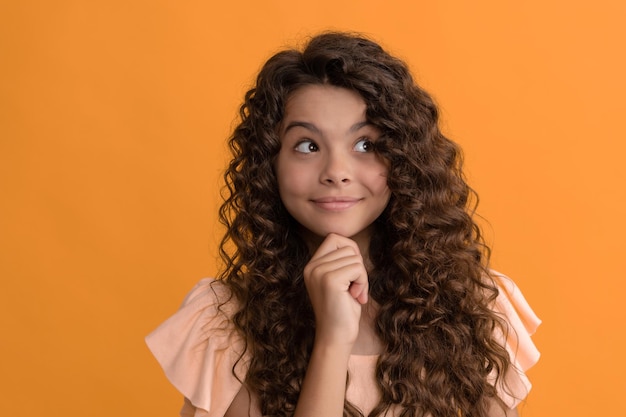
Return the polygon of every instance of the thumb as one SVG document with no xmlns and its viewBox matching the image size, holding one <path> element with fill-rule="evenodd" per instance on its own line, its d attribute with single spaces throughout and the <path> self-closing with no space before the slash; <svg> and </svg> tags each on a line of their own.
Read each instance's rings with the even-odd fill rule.
<svg viewBox="0 0 626 417">
<path fill-rule="evenodd" d="M 366 304 L 368 300 L 368 280 L 359 278 L 351 283 L 349 288 L 349 292 L 353 298 L 361 304 Z"/>
</svg>

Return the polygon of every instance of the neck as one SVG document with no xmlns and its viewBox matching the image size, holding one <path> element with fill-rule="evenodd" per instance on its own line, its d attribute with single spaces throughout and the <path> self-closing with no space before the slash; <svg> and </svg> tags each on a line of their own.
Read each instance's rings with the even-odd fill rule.
<svg viewBox="0 0 626 417">
<path fill-rule="evenodd" d="M 381 341 L 375 331 L 375 319 L 379 306 L 370 296 L 368 303 L 362 306 L 359 328 L 359 332 L 351 353 L 354 355 L 379 355 L 383 351 L 383 347 Z"/>
</svg>

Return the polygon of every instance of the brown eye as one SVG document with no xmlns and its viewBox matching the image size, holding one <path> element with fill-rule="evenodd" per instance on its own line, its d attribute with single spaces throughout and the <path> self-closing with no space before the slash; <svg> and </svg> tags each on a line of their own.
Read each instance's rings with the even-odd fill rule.
<svg viewBox="0 0 626 417">
<path fill-rule="evenodd" d="M 303 153 L 308 153 L 317 152 L 319 149 L 317 145 L 313 142 L 309 140 L 305 140 L 300 142 L 299 142 L 294 149 L 298 152 Z"/>
<path fill-rule="evenodd" d="M 355 144 L 354 149 L 358 152 L 364 152 L 362 153 L 372 152 L 374 149 L 373 142 L 366 138 L 362 138 Z"/>
</svg>

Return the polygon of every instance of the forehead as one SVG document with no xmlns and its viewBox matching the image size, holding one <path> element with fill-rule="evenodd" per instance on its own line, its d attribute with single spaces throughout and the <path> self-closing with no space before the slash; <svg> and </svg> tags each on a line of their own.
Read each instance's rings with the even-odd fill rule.
<svg viewBox="0 0 626 417">
<path fill-rule="evenodd" d="M 341 105 L 354 107 L 365 112 L 366 108 L 366 104 L 360 94 L 355 91 L 340 87 L 328 85 L 307 85 L 299 88 L 290 94 L 287 100 L 285 108 L 286 113 L 312 109 L 319 106 Z"/>
<path fill-rule="evenodd" d="M 352 124 L 365 121 L 367 106 L 362 97 L 355 91 L 339 87 L 324 85 L 308 85 L 298 89 L 291 94 L 286 102 L 283 127 L 294 121 L 299 121 L 331 126 L 345 123 Z"/>
</svg>

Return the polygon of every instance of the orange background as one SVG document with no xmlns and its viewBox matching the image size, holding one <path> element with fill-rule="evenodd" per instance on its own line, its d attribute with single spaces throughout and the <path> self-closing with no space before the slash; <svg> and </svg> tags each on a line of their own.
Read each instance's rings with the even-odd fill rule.
<svg viewBox="0 0 626 417">
<path fill-rule="evenodd" d="M 262 62 L 273 52 L 321 29 L 351 29 L 369 34 L 409 62 L 421 84 L 435 96 L 442 108 L 444 130 L 465 148 L 468 178 L 481 196 L 480 212 L 489 222 L 486 231 L 494 250 L 493 265 L 514 278 L 544 322 L 535 339 L 544 357 L 529 374 L 535 385 L 521 416 L 621 416 L 626 392 L 624 277 L 626 255 L 622 249 L 626 228 L 625 145 L 626 4 L 623 0 L 571 1 L 388 1 L 319 0 L 302 4 L 288 0 L 232 2 L 145 0 L 21 1 L 0 4 L 0 333 L 0 415 L 5 416 L 174 416 L 182 402 L 146 349 L 142 337 L 173 312 L 198 278 L 215 273 L 219 184 L 226 156 L 224 145 L 243 94 Z"/>
</svg>

